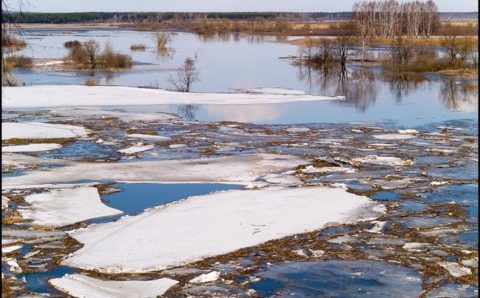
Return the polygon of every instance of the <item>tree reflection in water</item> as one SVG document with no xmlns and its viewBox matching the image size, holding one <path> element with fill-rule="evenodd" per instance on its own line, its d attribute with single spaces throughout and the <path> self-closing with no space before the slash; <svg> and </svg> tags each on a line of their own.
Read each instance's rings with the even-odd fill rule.
<svg viewBox="0 0 480 298">
<path fill-rule="evenodd" d="M 425 76 L 419 74 L 403 73 L 394 73 L 385 71 L 381 73 L 381 77 L 382 81 L 387 83 L 391 92 L 395 97 L 396 103 L 401 103 L 402 99 L 407 96 L 413 91 L 417 90 L 421 86 L 426 83 L 431 83 Z"/>
<path fill-rule="evenodd" d="M 441 86 L 440 91 L 439 97 L 444 106 L 451 110 L 455 110 L 467 112 L 473 112 L 477 110 L 478 102 L 478 83 L 473 81 L 459 81 L 452 77 L 444 78 Z"/>
<path fill-rule="evenodd" d="M 177 111 L 180 116 L 186 120 L 194 120 L 195 118 L 195 111 L 198 110 L 198 106 L 194 105 L 180 105 L 179 107 L 178 105 Z"/>
<path fill-rule="evenodd" d="M 444 106 L 451 110 L 456 110 L 470 112 L 475 111 L 478 104 L 478 82 L 465 80 L 461 81 L 450 76 L 433 76 L 428 77 L 422 74 L 406 73 L 396 73 L 389 70 L 385 70 L 377 68 L 366 68 L 355 65 L 342 70 L 339 65 L 323 65 L 315 67 L 309 66 L 297 61 L 291 64 L 297 68 L 299 79 L 306 83 L 310 93 L 331 96 L 345 96 L 347 100 L 341 101 L 335 101 L 335 103 L 354 106 L 361 111 L 366 111 L 369 107 L 375 103 L 381 86 L 386 84 L 397 103 L 401 103 L 403 99 L 419 88 L 434 83 L 440 83 L 440 93 L 438 97 Z"/>
<path fill-rule="evenodd" d="M 338 65 L 324 65 L 314 68 L 300 63 L 296 63 L 299 78 L 307 83 L 311 93 L 316 93 L 329 96 L 345 96 L 347 100 L 339 101 L 335 101 L 339 104 L 348 105 L 352 105 L 364 112 L 376 99 L 379 87 L 376 81 L 375 73 L 361 68 L 360 69 L 342 68 Z"/>
</svg>

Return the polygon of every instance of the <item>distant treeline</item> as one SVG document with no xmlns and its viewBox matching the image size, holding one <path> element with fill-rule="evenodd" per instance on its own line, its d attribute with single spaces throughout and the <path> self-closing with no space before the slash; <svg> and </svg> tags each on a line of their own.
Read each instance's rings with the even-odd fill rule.
<svg viewBox="0 0 480 298">
<path fill-rule="evenodd" d="M 10 13 L 2 13 L 2 22 L 10 21 L 17 23 L 51 23 L 55 24 L 70 23 L 103 22 L 150 22 L 173 21 L 194 21 L 204 19 L 252 20 L 262 18 L 260 19 L 273 20 L 282 17 L 286 17 L 290 21 L 310 21 L 333 20 L 351 20 L 353 12 L 316 12 L 302 13 L 280 12 L 210 12 L 206 13 L 184 12 L 83 12 L 61 13 L 48 13 L 12 12 Z M 478 12 L 440 12 L 439 16 L 441 20 L 478 19 Z"/>
<path fill-rule="evenodd" d="M 99 22 L 142 22 L 179 21 L 192 21 L 206 19 L 252 20 L 260 18 L 265 19 L 275 19 L 279 17 L 286 17 L 291 21 L 305 21 L 328 20 L 342 20 L 351 19 L 352 12 L 336 12 L 332 13 L 328 12 L 297 13 L 267 12 L 217 12 L 199 13 L 165 12 L 90 12 L 68 13 L 31 13 L 25 12 L 21 13 L 15 12 L 8 14 L 2 14 L 2 22 L 5 22 L 7 17 L 12 21 L 18 23 L 53 23 L 57 24 L 66 23 Z"/>
</svg>

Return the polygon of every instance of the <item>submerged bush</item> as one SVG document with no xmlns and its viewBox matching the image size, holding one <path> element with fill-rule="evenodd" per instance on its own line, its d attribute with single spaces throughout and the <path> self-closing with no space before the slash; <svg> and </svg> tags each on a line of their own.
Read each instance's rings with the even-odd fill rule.
<svg viewBox="0 0 480 298">
<path fill-rule="evenodd" d="M 75 47 L 79 47 L 81 44 L 78 40 L 74 40 L 72 41 L 68 41 L 64 43 L 64 47 L 68 49 Z"/>
<path fill-rule="evenodd" d="M 130 56 L 125 54 L 114 52 L 113 48 L 110 43 L 107 43 L 104 50 L 98 57 L 98 63 L 101 68 L 109 68 L 114 69 L 131 68 L 132 66 L 132 60 Z"/>
<path fill-rule="evenodd" d="M 78 46 L 70 47 L 67 59 L 71 60 L 76 66 L 80 67 L 84 65 L 87 65 L 89 61 L 87 50 L 81 45 Z"/>
<path fill-rule="evenodd" d="M 104 50 L 100 52 L 100 47 L 98 43 L 92 39 L 76 46 L 74 45 L 69 49 L 69 53 L 66 59 L 73 62 L 74 66 L 81 69 L 87 68 L 92 69 L 123 69 L 132 67 L 132 58 L 128 55 L 119 53 L 114 51 L 110 43 L 106 43 Z"/>
<path fill-rule="evenodd" d="M 5 66 L 7 69 L 16 67 L 20 67 L 24 68 L 31 67 L 33 64 L 33 59 L 29 57 L 22 55 L 17 56 L 13 55 L 15 56 L 10 56 L 5 58 Z"/>
<path fill-rule="evenodd" d="M 141 44 L 135 44 L 131 45 L 130 49 L 133 51 L 145 51 L 146 47 L 145 45 Z"/>
<path fill-rule="evenodd" d="M 85 85 L 88 86 L 96 86 L 98 85 L 98 81 L 97 80 L 93 78 L 94 79 L 88 79 L 85 81 Z"/>
<path fill-rule="evenodd" d="M 158 32 L 156 36 L 157 40 L 157 49 L 165 49 L 167 44 L 171 41 L 171 37 L 170 34 L 164 32 L 160 32 L 159 34 Z"/>
</svg>

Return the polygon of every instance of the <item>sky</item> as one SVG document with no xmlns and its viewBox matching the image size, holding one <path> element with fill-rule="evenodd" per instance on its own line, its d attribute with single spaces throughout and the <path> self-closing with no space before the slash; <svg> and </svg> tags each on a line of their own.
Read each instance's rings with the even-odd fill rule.
<svg viewBox="0 0 480 298">
<path fill-rule="evenodd" d="M 132 11 L 177 11 L 196 12 L 213 11 L 217 12 L 232 11 L 260 11 L 321 12 L 350 11 L 353 4 L 357 0 L 6 0 L 12 10 L 17 10 L 20 3 L 22 6 L 22 11 L 33 12 L 71 12 L 94 11 L 117 12 Z M 477 0 L 435 0 L 440 12 L 460 11 L 461 12 L 478 11 L 478 5 Z"/>
</svg>

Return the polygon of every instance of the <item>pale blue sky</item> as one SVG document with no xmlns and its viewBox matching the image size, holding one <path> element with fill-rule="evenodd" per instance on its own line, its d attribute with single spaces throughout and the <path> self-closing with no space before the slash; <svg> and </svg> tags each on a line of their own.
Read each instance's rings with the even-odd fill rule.
<svg viewBox="0 0 480 298">
<path fill-rule="evenodd" d="M 63 12 L 96 11 L 194 11 L 200 12 L 205 11 L 303 11 L 326 11 L 330 12 L 335 11 L 349 11 L 356 0 L 5 0 L 9 3 L 12 10 L 16 10 L 21 2 L 23 6 L 22 11 L 39 12 Z M 440 11 L 478 11 L 478 5 L 476 0 L 435 0 Z"/>
</svg>

